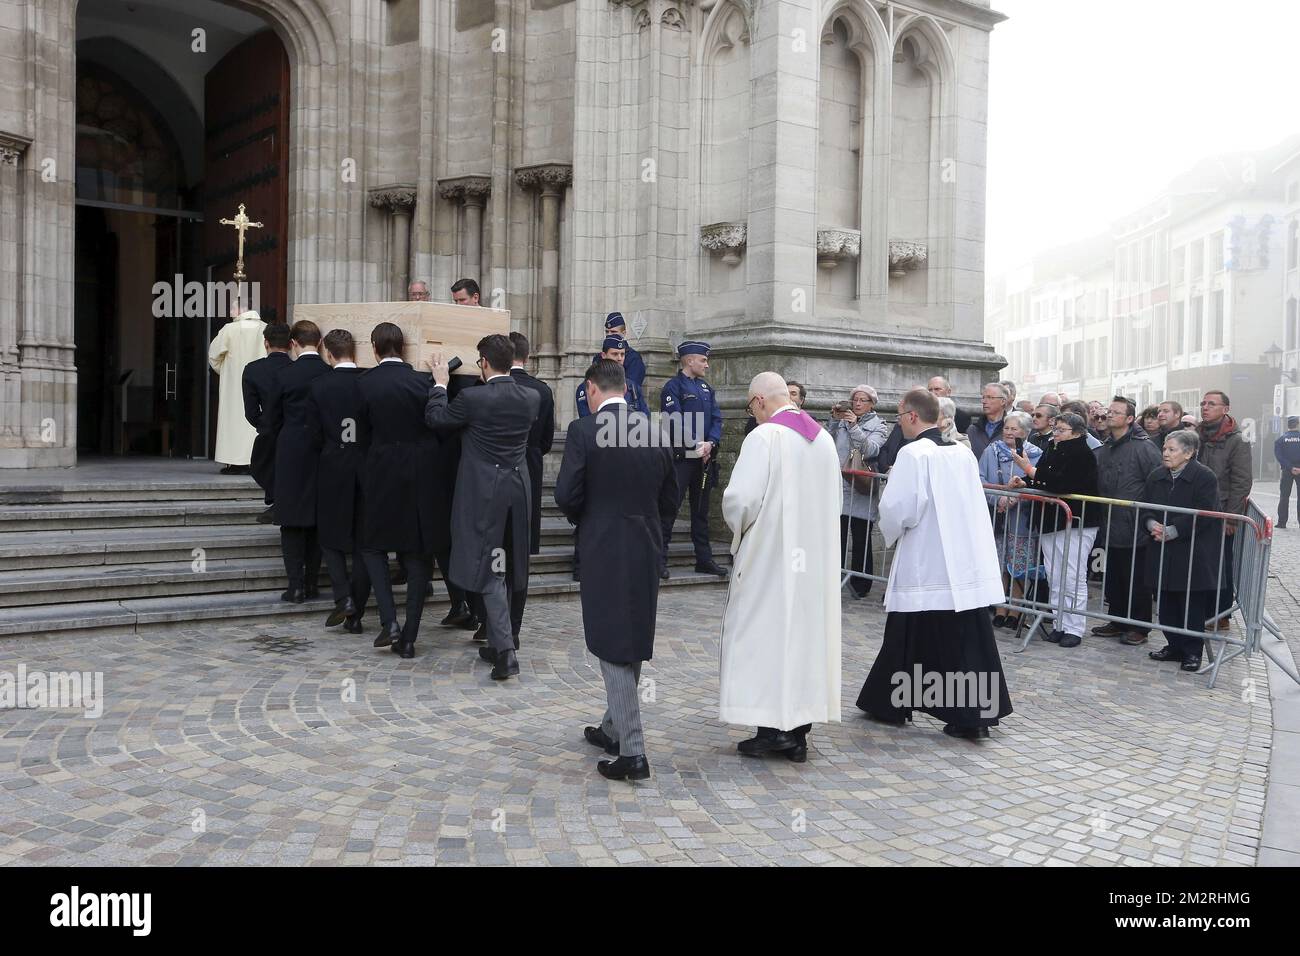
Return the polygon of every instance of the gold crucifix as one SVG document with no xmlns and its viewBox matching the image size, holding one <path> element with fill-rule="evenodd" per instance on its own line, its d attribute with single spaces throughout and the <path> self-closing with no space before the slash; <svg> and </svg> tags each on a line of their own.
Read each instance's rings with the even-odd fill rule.
<svg viewBox="0 0 1300 956">
<path fill-rule="evenodd" d="M 238 208 L 238 213 L 234 219 L 219 219 L 220 224 L 234 226 L 238 233 L 238 248 L 236 270 L 233 277 L 235 281 L 243 281 L 246 277 L 244 270 L 244 251 L 245 233 L 248 228 L 261 228 L 265 225 L 261 222 L 251 222 L 245 211 L 245 205 L 241 203 Z"/>
</svg>

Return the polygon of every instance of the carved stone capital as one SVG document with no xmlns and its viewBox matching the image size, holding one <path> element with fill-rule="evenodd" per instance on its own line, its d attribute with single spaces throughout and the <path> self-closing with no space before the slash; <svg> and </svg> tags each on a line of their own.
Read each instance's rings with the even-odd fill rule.
<svg viewBox="0 0 1300 956">
<path fill-rule="evenodd" d="M 833 269 L 844 259 L 856 259 L 860 257 L 861 231 L 836 227 L 830 227 L 817 230 L 816 247 L 818 268 Z"/>
<path fill-rule="evenodd" d="M 889 275 L 894 278 L 901 278 L 923 265 L 928 260 L 928 247 L 926 243 L 910 240 L 889 240 Z"/>
<path fill-rule="evenodd" d="M 383 186 L 376 187 L 369 190 L 368 195 L 370 205 L 376 208 L 384 208 L 392 212 L 402 211 L 409 212 L 416 202 L 417 190 L 416 186 L 412 184 L 391 184 Z"/>
<path fill-rule="evenodd" d="M 439 196 L 445 200 L 465 203 L 483 205 L 491 191 L 491 178 L 483 175 L 471 175 L 440 180 L 438 186 Z"/>
<path fill-rule="evenodd" d="M 26 151 L 32 141 L 25 137 L 0 131 L 0 165 L 6 165 L 15 166 L 19 157 Z"/>
<path fill-rule="evenodd" d="M 721 253 L 722 261 L 730 265 L 737 265 L 741 259 L 741 251 L 745 248 L 747 239 L 747 222 L 718 222 L 700 227 L 700 245 L 711 253 Z"/>
<path fill-rule="evenodd" d="M 516 184 L 527 191 L 560 192 L 572 184 L 572 165 L 550 163 L 517 168 L 515 174 Z"/>
</svg>

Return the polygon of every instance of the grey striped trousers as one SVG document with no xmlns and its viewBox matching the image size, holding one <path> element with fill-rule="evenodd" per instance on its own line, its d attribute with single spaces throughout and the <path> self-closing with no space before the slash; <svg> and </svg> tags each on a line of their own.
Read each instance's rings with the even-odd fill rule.
<svg viewBox="0 0 1300 956">
<path fill-rule="evenodd" d="M 606 688 L 608 705 L 600 727 L 609 739 L 618 743 L 620 756 L 644 756 L 645 744 L 640 714 L 638 689 L 641 663 L 620 664 L 599 660 Z"/>
</svg>

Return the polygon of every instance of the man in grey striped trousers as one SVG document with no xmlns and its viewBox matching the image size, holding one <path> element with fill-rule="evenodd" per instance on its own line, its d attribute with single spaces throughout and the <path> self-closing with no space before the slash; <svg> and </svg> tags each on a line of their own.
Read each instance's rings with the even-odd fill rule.
<svg viewBox="0 0 1300 956">
<path fill-rule="evenodd" d="M 578 550 L 581 560 L 581 600 L 586 648 L 599 659 L 609 703 L 600 727 L 585 727 L 584 738 L 618 759 L 598 763 L 597 771 L 607 779 L 638 780 L 650 777 L 640 716 L 638 689 L 642 663 L 652 657 L 659 582 L 658 568 L 662 549 L 662 524 L 676 516 L 678 497 L 671 448 L 649 445 L 650 423 L 644 413 L 630 410 L 624 398 L 626 385 L 623 367 L 616 361 L 602 358 L 587 371 L 585 382 L 589 407 L 596 411 L 569 424 L 555 495 L 556 504 L 577 527 Z"/>
</svg>

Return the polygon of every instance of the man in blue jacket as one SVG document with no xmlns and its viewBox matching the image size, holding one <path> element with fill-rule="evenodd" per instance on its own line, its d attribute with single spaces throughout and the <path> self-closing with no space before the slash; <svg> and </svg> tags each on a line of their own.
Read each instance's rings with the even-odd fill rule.
<svg viewBox="0 0 1300 956">
<path fill-rule="evenodd" d="M 696 571 L 726 577 L 728 572 L 716 564 L 708 540 L 709 489 L 717 484 L 717 454 L 722 435 L 722 417 L 714 391 L 702 378 L 708 371 L 709 344 L 699 341 L 685 341 L 677 349 L 681 370 L 664 385 L 661 394 L 661 412 L 671 432 L 680 439 L 674 449 L 674 461 L 678 490 L 678 511 L 683 496 L 690 495 L 691 533 L 696 559 Z M 667 557 L 672 528 L 676 514 L 664 522 L 660 578 L 668 579 Z"/>
<path fill-rule="evenodd" d="M 593 364 L 603 359 L 613 360 L 624 366 L 626 382 L 625 400 L 630 410 L 650 414 L 645 404 L 640 385 L 634 382 L 627 372 L 628 356 L 636 354 L 621 335 L 610 334 L 603 340 L 602 351 L 593 359 Z M 578 417 L 585 417 L 593 411 L 588 406 L 585 381 L 576 389 L 576 402 Z"/>
<path fill-rule="evenodd" d="M 1287 419 L 1287 431 L 1275 441 L 1274 453 L 1281 470 L 1280 491 L 1277 528 L 1286 528 L 1289 516 L 1289 501 L 1293 484 L 1297 486 L 1297 508 L 1300 513 L 1300 443 L 1300 417 L 1292 416 Z"/>
<path fill-rule="evenodd" d="M 635 386 L 635 390 L 639 393 L 644 392 L 644 383 L 647 372 L 644 359 L 628 342 L 624 347 L 626 355 L 623 362 L 625 375 L 628 383 Z M 619 312 L 610 312 L 605 321 L 605 336 L 617 335 L 626 342 L 627 338 L 627 330 L 623 315 Z M 593 358 L 593 363 L 599 360 L 600 355 Z"/>
</svg>

